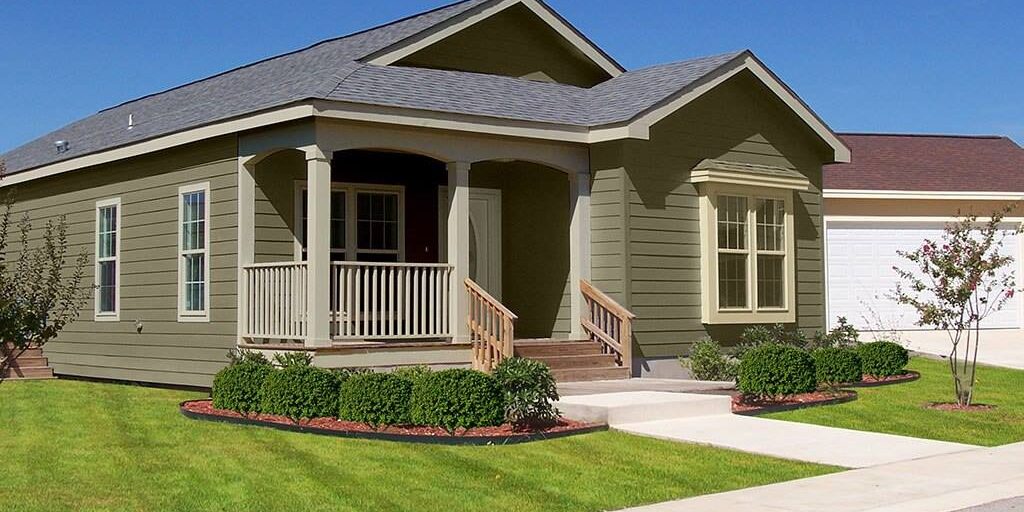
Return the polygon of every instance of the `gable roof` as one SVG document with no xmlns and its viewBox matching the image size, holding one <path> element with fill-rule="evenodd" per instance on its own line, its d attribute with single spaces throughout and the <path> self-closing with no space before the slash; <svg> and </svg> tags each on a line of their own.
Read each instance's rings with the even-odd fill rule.
<svg viewBox="0 0 1024 512">
<path fill-rule="evenodd" d="M 674 110 L 706 88 L 740 70 L 750 69 L 782 96 L 790 90 L 766 70 L 749 50 L 661 65 L 623 73 L 588 89 L 570 85 L 467 72 L 379 65 L 364 61 L 375 53 L 418 38 L 464 18 L 483 15 L 485 9 L 525 2 L 548 8 L 539 0 L 465 0 L 368 30 L 327 41 L 112 107 L 37 139 L 0 156 L 10 175 L 54 164 L 97 153 L 314 100 L 327 100 L 338 104 L 401 108 L 414 112 L 436 112 L 568 127 L 579 130 L 626 125 L 647 114 L 649 126 L 661 118 L 651 110 Z M 798 99 L 790 105 L 836 152 L 836 161 L 843 161 L 847 150 L 820 120 Z M 68 141 L 68 150 L 57 153 L 54 143 L 59 140 Z M 30 177 L 7 180 L 11 184 Z M 129 115 L 134 123 L 129 130 Z M 617 131 L 612 138 L 624 136 Z"/>
<path fill-rule="evenodd" d="M 825 191 L 908 191 L 931 192 L 1024 192 L 1024 150 L 1009 138 L 1001 136 L 986 136 L 846 133 L 839 136 L 853 150 L 851 163 L 828 165 L 824 167 L 823 179 Z"/>
</svg>

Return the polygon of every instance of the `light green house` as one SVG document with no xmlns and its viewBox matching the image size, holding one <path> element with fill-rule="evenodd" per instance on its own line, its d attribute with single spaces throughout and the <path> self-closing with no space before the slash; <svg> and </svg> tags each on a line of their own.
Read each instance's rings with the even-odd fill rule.
<svg viewBox="0 0 1024 512">
<path fill-rule="evenodd" d="M 849 160 L 849 151 L 814 113 L 748 50 L 627 71 L 544 3 L 538 0 L 468 0 L 333 40 L 103 110 L 1 156 L 9 169 L 0 186 L 18 188 L 18 206 L 38 221 L 67 214 L 71 244 L 91 255 L 88 279 L 96 285 L 86 311 L 44 351 L 58 374 L 207 387 L 231 348 L 311 351 L 317 365 L 385 368 L 413 364 L 490 366 L 513 353 L 544 359 L 565 380 L 679 375 L 675 358 L 706 334 L 729 342 L 748 324 L 781 322 L 810 330 L 824 327 L 821 165 Z"/>
</svg>

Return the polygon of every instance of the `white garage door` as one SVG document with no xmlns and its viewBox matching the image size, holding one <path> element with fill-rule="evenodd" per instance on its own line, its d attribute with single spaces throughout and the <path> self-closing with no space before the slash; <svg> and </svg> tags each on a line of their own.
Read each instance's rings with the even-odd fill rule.
<svg viewBox="0 0 1024 512">
<path fill-rule="evenodd" d="M 918 318 L 913 309 L 896 303 L 888 297 L 899 281 L 892 266 L 909 269 L 909 265 L 896 251 L 913 251 L 926 239 L 941 239 L 944 223 L 830 222 L 827 227 L 827 274 L 829 323 L 833 324 L 839 316 L 845 317 L 859 329 L 921 329 L 913 324 Z M 984 325 L 988 328 L 1015 328 L 1021 326 L 1021 307 L 1019 294 L 1000 311 L 991 315 Z M 1022 279 L 1019 270 L 1020 241 L 1014 236 L 1005 243 L 1004 252 L 1015 258 L 1014 268 L 1020 283 Z"/>
</svg>

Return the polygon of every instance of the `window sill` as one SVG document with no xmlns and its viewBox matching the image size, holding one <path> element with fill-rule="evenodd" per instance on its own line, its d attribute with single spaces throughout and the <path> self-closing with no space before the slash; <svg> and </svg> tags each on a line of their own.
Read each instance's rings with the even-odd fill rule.
<svg viewBox="0 0 1024 512">
<path fill-rule="evenodd" d="M 702 323 L 710 325 L 722 324 L 723 325 L 729 325 L 742 324 L 795 323 L 796 319 L 795 311 L 789 309 L 785 310 L 759 310 L 755 312 L 750 310 L 730 310 L 706 311 L 702 317 Z"/>
<path fill-rule="evenodd" d="M 94 315 L 94 322 L 115 322 L 119 321 L 119 313 L 110 313 L 108 314 L 98 314 Z"/>
<path fill-rule="evenodd" d="M 196 315 L 191 315 L 179 314 L 178 319 L 178 323 L 209 323 L 210 319 L 208 314 Z"/>
</svg>

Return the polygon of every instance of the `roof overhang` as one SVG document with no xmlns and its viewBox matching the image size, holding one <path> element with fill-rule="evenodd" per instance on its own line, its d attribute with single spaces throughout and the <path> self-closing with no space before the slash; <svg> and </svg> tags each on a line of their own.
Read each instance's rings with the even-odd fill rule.
<svg viewBox="0 0 1024 512">
<path fill-rule="evenodd" d="M 823 189 L 823 197 L 827 199 L 882 199 L 905 200 L 969 200 L 1016 201 L 1024 200 L 1024 192 L 959 191 L 918 191 L 896 190 L 857 190 L 835 189 Z"/>
<path fill-rule="evenodd" d="M 495 0 L 483 4 L 451 19 L 366 56 L 361 60 L 367 63 L 381 65 L 390 65 L 412 54 L 491 17 L 513 6 L 521 4 L 529 9 L 592 62 L 613 77 L 619 76 L 625 69 L 541 0 Z"/>
<path fill-rule="evenodd" d="M 694 167 L 687 181 L 694 184 L 713 183 L 720 183 L 802 191 L 810 190 L 810 182 L 805 176 L 795 170 L 778 167 L 710 159 L 705 159 Z"/>
</svg>

